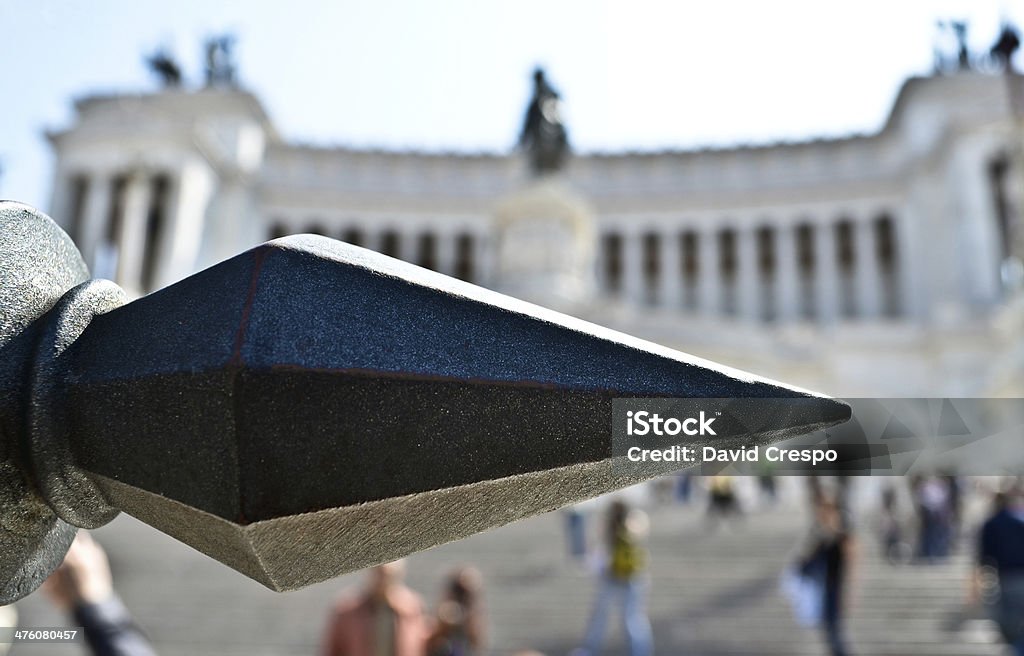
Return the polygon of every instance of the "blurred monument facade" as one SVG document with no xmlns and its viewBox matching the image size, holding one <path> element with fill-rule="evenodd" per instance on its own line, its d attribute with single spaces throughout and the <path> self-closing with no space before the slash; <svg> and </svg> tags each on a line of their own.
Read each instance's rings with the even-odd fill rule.
<svg viewBox="0 0 1024 656">
<path fill-rule="evenodd" d="M 262 241 L 291 233 L 314 232 L 371 248 L 466 280 L 515 294 L 695 354 L 838 395 L 1024 396 L 1024 312 L 1020 284 L 1024 237 L 1024 80 L 1016 73 L 981 73 L 966 67 L 905 82 L 882 129 L 877 134 L 793 143 L 654 152 L 576 153 L 569 157 L 567 132 L 557 113 L 559 97 L 539 72 L 519 151 L 506 154 L 385 151 L 301 145 L 283 140 L 256 97 L 239 86 L 227 39 L 209 43 L 205 87 L 184 88 L 164 61 L 165 87 L 157 93 L 92 96 L 76 100 L 73 124 L 49 135 L 56 155 L 51 213 L 77 241 L 95 275 L 112 278 L 135 295 L 157 289 Z"/>
</svg>

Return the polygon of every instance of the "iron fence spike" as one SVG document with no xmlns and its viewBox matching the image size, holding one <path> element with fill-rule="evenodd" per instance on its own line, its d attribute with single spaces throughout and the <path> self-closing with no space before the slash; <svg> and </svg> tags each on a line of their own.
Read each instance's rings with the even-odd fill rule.
<svg viewBox="0 0 1024 656">
<path fill-rule="evenodd" d="M 18 597 L 55 566 L 67 545 L 66 523 L 93 527 L 121 509 L 276 590 L 297 588 L 635 483 L 654 473 L 626 475 L 612 466 L 610 407 L 614 397 L 795 397 L 813 399 L 812 416 L 782 428 L 786 436 L 847 420 L 850 408 L 836 401 L 726 368 L 538 307 L 360 248 L 310 235 L 274 240 L 126 305 L 110 282 L 86 282 L 77 253 L 47 218 L 27 207 L 0 204 L 0 247 L 18 249 L 27 237 L 45 243 L 49 259 L 0 254 L 0 272 L 58 272 L 38 301 L 0 324 L 12 337 L 0 342 L 11 364 L 0 359 L 0 417 L 5 422 L 0 481 L 38 511 L 61 537 L 53 538 L 36 519 L 32 546 L 0 537 L 15 549 L 0 559 L 0 570 L 10 573 L 29 552 L 46 557 L 16 585 L 0 586 L 0 601 Z"/>
</svg>

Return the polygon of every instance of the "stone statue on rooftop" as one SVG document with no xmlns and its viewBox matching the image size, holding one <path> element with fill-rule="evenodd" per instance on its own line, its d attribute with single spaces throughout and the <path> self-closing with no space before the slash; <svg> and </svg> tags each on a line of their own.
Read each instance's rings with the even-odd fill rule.
<svg viewBox="0 0 1024 656">
<path fill-rule="evenodd" d="M 1003 69 L 1008 72 L 1012 72 L 1013 68 L 1012 61 L 1014 54 L 1020 47 L 1020 38 L 1018 32 L 1014 26 L 1007 22 L 1003 26 L 999 38 L 990 50 L 990 54 Z"/>
<path fill-rule="evenodd" d="M 235 37 L 229 34 L 225 34 L 208 39 L 205 43 L 206 81 L 206 86 L 210 87 L 219 86 L 236 86 L 236 67 L 233 60 L 233 49 Z"/>
<path fill-rule="evenodd" d="M 541 68 L 534 70 L 534 93 L 527 110 L 519 142 L 520 147 L 524 148 L 529 158 L 531 171 L 537 176 L 554 172 L 562 168 L 569 151 L 567 133 L 561 117 L 560 109 L 561 101 L 558 93 L 549 85 Z"/>
<path fill-rule="evenodd" d="M 970 56 L 967 44 L 968 23 L 965 21 L 952 21 L 951 26 L 956 38 L 958 46 L 957 57 L 958 66 L 960 70 L 965 71 L 970 69 Z"/>
<path fill-rule="evenodd" d="M 971 70 L 972 64 L 971 54 L 968 47 L 968 32 L 969 26 L 966 21 L 950 20 L 937 20 L 936 24 L 939 41 L 935 48 L 935 73 L 952 73 Z"/>
<path fill-rule="evenodd" d="M 180 67 L 171 55 L 162 48 L 145 59 L 147 65 L 150 71 L 157 75 L 160 80 L 161 84 L 165 88 L 171 88 L 180 86 L 182 81 L 182 76 Z"/>
</svg>

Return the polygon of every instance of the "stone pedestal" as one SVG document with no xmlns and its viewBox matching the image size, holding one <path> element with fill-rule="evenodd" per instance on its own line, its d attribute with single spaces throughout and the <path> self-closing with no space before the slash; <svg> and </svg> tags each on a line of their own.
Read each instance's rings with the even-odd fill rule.
<svg viewBox="0 0 1024 656">
<path fill-rule="evenodd" d="M 492 286 L 499 291 L 543 305 L 565 308 L 589 302 L 596 292 L 595 267 L 596 233 L 591 212 L 586 203 L 557 178 L 548 177 L 532 181 L 525 187 L 500 199 L 494 213 L 495 230 Z"/>
</svg>

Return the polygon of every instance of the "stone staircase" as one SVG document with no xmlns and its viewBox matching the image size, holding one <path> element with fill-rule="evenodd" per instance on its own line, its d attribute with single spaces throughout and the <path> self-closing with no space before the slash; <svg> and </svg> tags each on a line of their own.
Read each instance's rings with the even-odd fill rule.
<svg viewBox="0 0 1024 656">
<path fill-rule="evenodd" d="M 797 656 L 826 654 L 818 630 L 798 628 L 778 588 L 779 575 L 792 554 L 806 522 L 803 503 L 794 497 L 775 508 L 749 512 L 743 521 L 707 532 L 701 503 L 652 507 L 650 610 L 657 654 L 675 656 L 776 655 Z M 127 516 L 94 533 L 110 552 L 117 589 L 164 656 L 226 656 L 317 653 L 328 608 L 340 589 L 359 582 L 357 574 L 292 593 L 276 594 Z M 433 605 L 448 570 L 460 563 L 474 563 L 486 578 L 492 654 L 506 654 L 528 647 L 555 656 L 572 651 L 583 632 L 593 593 L 593 575 L 567 558 L 562 514 L 551 513 L 419 554 L 409 559 L 409 582 Z M 962 606 L 969 563 L 964 552 L 939 565 L 889 565 L 879 557 L 875 536 L 866 528 L 860 532 L 859 596 L 848 623 L 848 637 L 854 654 L 886 656 L 1003 656 L 991 624 L 984 619 L 965 619 Z M 65 623 L 37 592 L 19 604 L 22 626 L 56 625 Z M 40 656 L 85 653 L 81 645 L 15 645 L 12 656 Z M 616 618 L 612 618 L 605 654 L 626 654 Z M 588 516 L 589 528 L 596 531 L 601 514 L 597 508 Z"/>
</svg>

